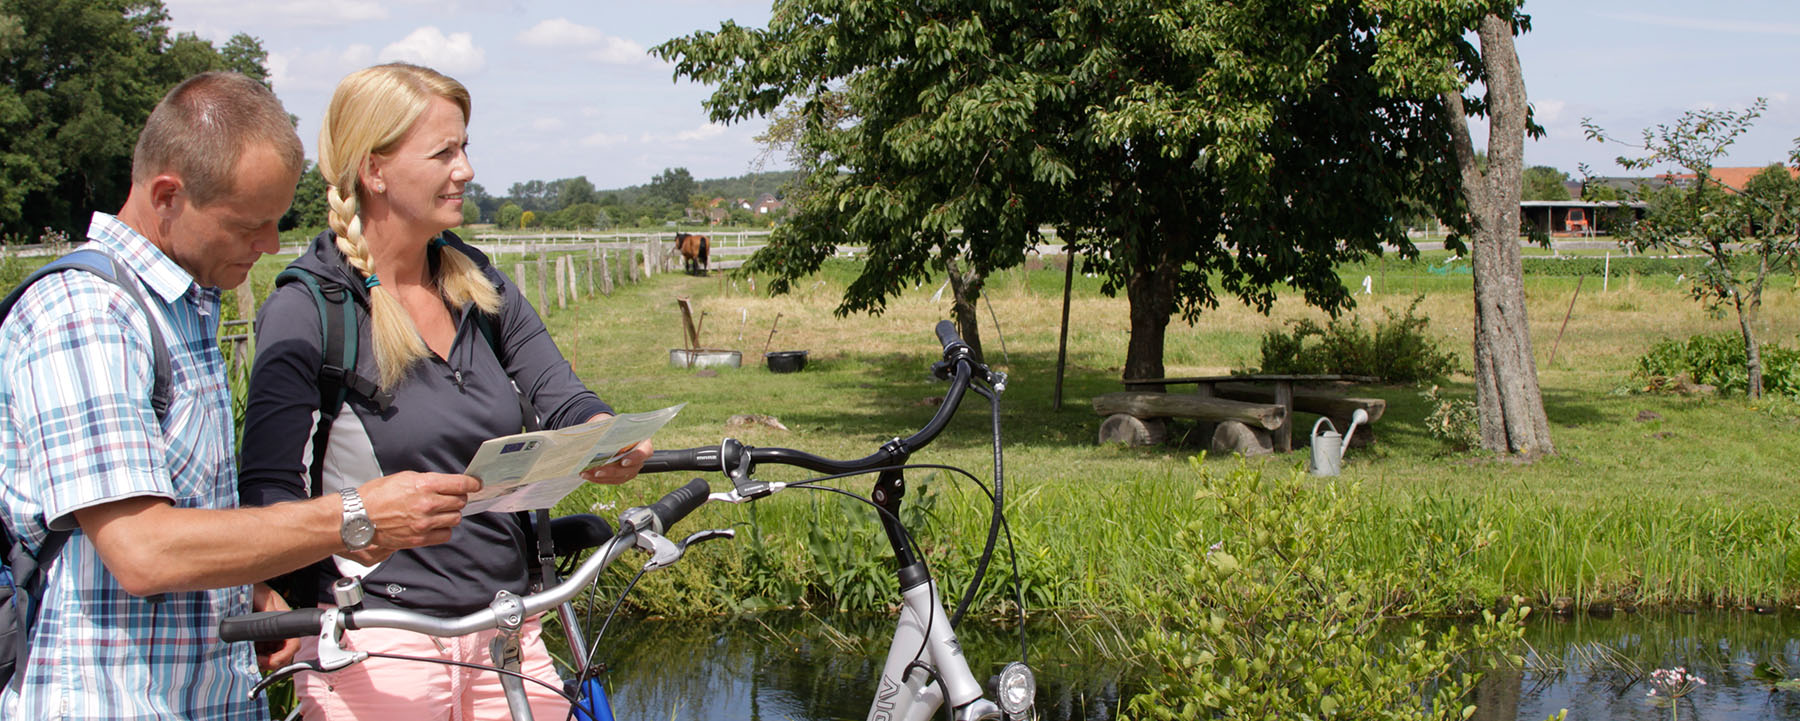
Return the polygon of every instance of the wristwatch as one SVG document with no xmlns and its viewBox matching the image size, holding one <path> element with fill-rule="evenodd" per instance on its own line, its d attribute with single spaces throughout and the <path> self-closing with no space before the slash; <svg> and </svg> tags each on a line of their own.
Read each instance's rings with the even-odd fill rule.
<svg viewBox="0 0 1800 721">
<path fill-rule="evenodd" d="M 339 490 L 343 501 L 343 517 L 339 535 L 348 551 L 359 551 L 369 547 L 374 540 L 375 526 L 364 508 L 361 498 L 354 488 L 344 488 Z"/>
</svg>

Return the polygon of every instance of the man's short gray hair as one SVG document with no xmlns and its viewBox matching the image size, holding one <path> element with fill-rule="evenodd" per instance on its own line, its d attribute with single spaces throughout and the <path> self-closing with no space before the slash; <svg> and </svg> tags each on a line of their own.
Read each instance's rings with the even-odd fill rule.
<svg viewBox="0 0 1800 721">
<path fill-rule="evenodd" d="M 267 146 L 281 156 L 290 171 L 298 173 L 304 162 L 304 151 L 291 119 L 272 91 L 260 82 L 238 73 L 213 71 L 192 76 L 169 91 L 151 113 L 134 149 L 132 181 L 138 184 L 167 171 L 180 177 L 194 204 L 204 206 L 233 192 L 233 171 L 243 153 L 251 147 Z"/>
</svg>

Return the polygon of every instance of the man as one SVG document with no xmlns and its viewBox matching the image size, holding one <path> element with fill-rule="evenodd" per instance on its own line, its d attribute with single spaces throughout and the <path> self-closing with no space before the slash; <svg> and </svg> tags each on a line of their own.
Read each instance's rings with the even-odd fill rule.
<svg viewBox="0 0 1800 721">
<path fill-rule="evenodd" d="M 231 397 L 216 339 L 220 288 L 238 286 L 261 255 L 278 250 L 277 222 L 290 206 L 304 154 L 284 109 L 268 89 L 243 75 L 207 72 L 171 89 L 151 114 L 135 148 L 131 192 L 117 216 L 95 213 L 89 241 L 120 260 L 141 280 L 151 318 L 122 289 L 86 272 L 63 272 L 33 284 L 0 330 L 0 504 L 19 541 L 35 551 L 50 528 L 75 530 L 54 559 L 44 559 L 45 591 L 19 687 L 0 694 L 0 719 L 261 719 L 267 706 L 247 694 L 258 677 L 251 644 L 222 644 L 216 629 L 221 617 L 286 607 L 277 595 L 255 582 L 340 553 L 376 560 L 395 550 L 446 541 L 476 480 L 462 475 L 401 473 L 379 479 L 349 493 L 259 508 L 237 508 Z M 149 402 L 154 376 L 148 323 L 158 323 L 168 343 L 174 393 L 166 418 L 160 422 Z M 285 662 L 297 644 L 292 643 L 264 663 Z"/>
</svg>

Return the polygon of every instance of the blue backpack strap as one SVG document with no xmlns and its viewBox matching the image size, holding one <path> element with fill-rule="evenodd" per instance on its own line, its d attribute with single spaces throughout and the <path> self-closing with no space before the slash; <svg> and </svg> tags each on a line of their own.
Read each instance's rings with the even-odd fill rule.
<svg viewBox="0 0 1800 721">
<path fill-rule="evenodd" d="M 26 278 L 0 304 L 0 323 L 7 316 L 29 287 L 37 281 L 51 274 L 68 270 L 81 270 L 94 274 L 123 289 L 145 314 L 152 342 L 154 373 L 151 404 L 160 422 L 166 420 L 172 397 L 172 375 L 170 355 L 160 327 L 140 287 L 135 274 L 113 256 L 96 248 L 82 248 L 65 255 L 45 265 Z"/>
</svg>

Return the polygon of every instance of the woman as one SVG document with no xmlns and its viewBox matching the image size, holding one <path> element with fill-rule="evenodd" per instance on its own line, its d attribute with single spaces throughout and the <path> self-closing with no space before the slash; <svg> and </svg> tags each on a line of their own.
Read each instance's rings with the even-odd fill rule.
<svg viewBox="0 0 1800 721">
<path fill-rule="evenodd" d="M 250 383 L 239 486 L 244 504 L 262 504 L 307 497 L 315 472 L 321 493 L 335 493 L 396 470 L 461 472 L 485 439 L 518 432 L 527 421 L 526 407 L 550 429 L 608 416 L 612 410 L 578 380 L 515 284 L 447 230 L 462 223 L 462 191 L 474 174 L 465 152 L 470 103 L 465 87 L 432 69 L 390 63 L 355 72 L 339 83 L 322 122 L 318 167 L 328 186 L 329 227 L 293 265 L 349 292 L 360 321 L 352 390 L 323 434 L 317 437 L 323 357 L 320 314 L 310 291 L 300 282 L 278 286 L 258 314 L 258 354 Z M 446 544 L 392 553 L 374 547 L 345 551 L 301 590 L 319 591 L 340 575 L 361 576 L 368 607 L 398 607 L 446 617 L 485 608 L 497 590 L 528 592 L 530 528 L 517 514 L 483 513 L 466 517 Z M 487 719 L 508 717 L 498 674 L 432 663 L 373 658 L 335 673 L 299 675 L 295 685 L 307 719 Z M 368 630 L 347 633 L 346 648 L 487 664 L 490 632 L 441 641 L 404 631 Z M 524 631 L 524 672 L 560 688 L 535 618 Z M 588 476 L 594 482 L 620 483 L 634 476 L 651 449 L 645 442 L 623 460 Z M 538 684 L 526 683 L 536 718 L 565 718 L 568 703 Z M 316 641 L 305 641 L 300 657 L 316 655 Z M 305 593 L 298 603 L 331 598 Z"/>
</svg>

